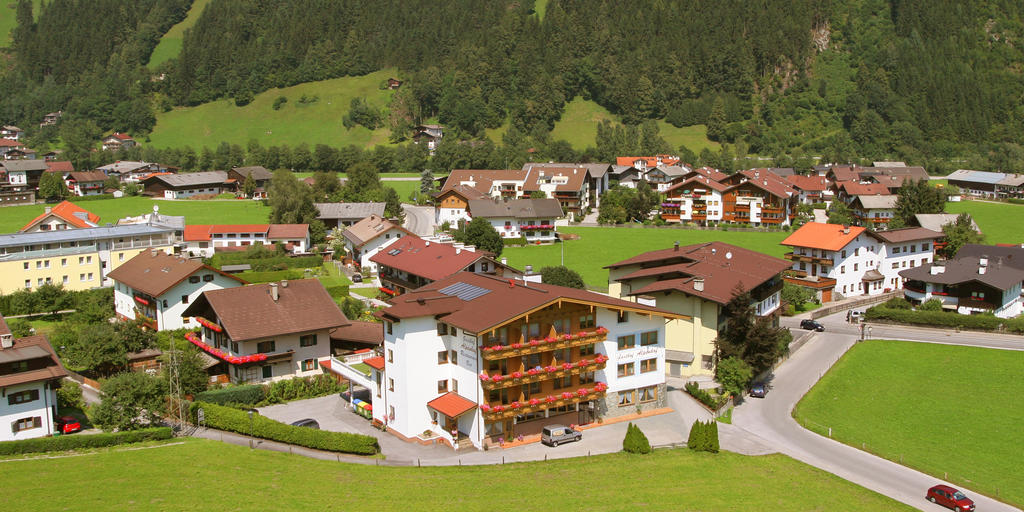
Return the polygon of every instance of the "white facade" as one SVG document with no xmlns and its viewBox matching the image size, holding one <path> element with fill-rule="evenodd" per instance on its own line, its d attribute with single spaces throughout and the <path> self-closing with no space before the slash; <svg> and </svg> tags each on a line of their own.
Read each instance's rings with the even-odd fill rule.
<svg viewBox="0 0 1024 512">
<path fill-rule="evenodd" d="M 537 242 L 546 243 L 554 242 L 557 238 L 555 220 L 550 218 L 546 219 L 519 219 L 511 217 L 497 217 L 486 219 L 499 234 L 503 238 L 513 238 L 524 237 L 528 244 Z"/>
<path fill-rule="evenodd" d="M 236 357 L 257 354 L 268 354 L 268 360 L 262 363 L 253 363 L 244 366 L 228 363 L 231 383 L 264 383 L 297 377 L 315 376 L 322 373 L 319 365 L 320 361 L 330 359 L 330 338 L 328 329 L 270 337 L 256 340 L 237 342 L 231 340 L 224 334 L 216 334 L 208 328 L 202 327 L 202 341 L 211 347 L 222 350 L 230 357 Z M 291 351 L 290 357 L 277 357 Z"/>
<path fill-rule="evenodd" d="M 97 182 L 68 182 L 70 192 L 77 196 L 100 195 L 103 193 L 103 181 Z"/>
<path fill-rule="evenodd" d="M 405 235 L 405 231 L 398 227 L 394 227 L 382 233 L 381 233 L 358 248 L 355 247 L 350 240 L 346 239 L 345 244 L 346 248 L 356 262 L 357 261 L 361 268 L 369 268 L 371 272 L 377 273 L 377 264 L 371 261 L 370 258 Z"/>
<path fill-rule="evenodd" d="M 3 398 L 0 402 L 0 441 L 8 441 L 35 438 L 51 435 L 54 430 L 53 424 L 57 401 L 55 389 L 51 389 L 47 381 L 15 385 L 3 388 Z M 15 396 L 19 397 L 38 398 L 18 403 L 11 403 Z"/>
<path fill-rule="evenodd" d="M 903 290 L 906 298 L 916 300 L 923 303 L 931 299 L 939 299 L 943 304 L 954 308 L 957 313 L 966 315 L 973 314 L 991 313 L 1000 318 L 1014 318 L 1024 313 L 1024 300 L 1021 296 L 1023 285 L 1019 282 L 1015 283 L 1008 289 L 1001 291 L 999 308 L 991 309 L 971 306 L 970 302 L 964 301 L 954 296 L 950 296 L 943 292 L 943 284 L 926 283 L 924 293 L 908 289 Z"/>
<path fill-rule="evenodd" d="M 218 186 L 206 185 L 204 186 L 197 186 L 196 188 L 182 189 L 180 190 L 168 189 L 164 191 L 164 199 L 181 199 L 203 194 L 208 194 L 219 195 L 223 190 Z"/>
<path fill-rule="evenodd" d="M 182 318 L 182 314 L 187 307 L 205 291 L 242 286 L 241 282 L 209 269 L 202 268 L 155 299 L 155 319 L 158 331 L 197 327 L 198 325 L 190 318 Z M 140 293 L 127 285 L 114 280 L 114 286 L 115 312 L 121 317 L 130 320 L 136 319 L 136 311 L 137 305 L 134 297 Z"/>
<path fill-rule="evenodd" d="M 211 258 L 214 254 L 214 249 L 210 240 L 185 240 L 182 252 L 192 257 Z"/>
<path fill-rule="evenodd" d="M 883 242 L 863 232 L 839 251 L 830 251 L 799 247 L 794 247 L 794 254 L 831 260 L 831 264 L 804 262 L 794 262 L 792 269 L 806 271 L 811 275 L 825 276 L 836 280 L 834 292 L 846 297 L 861 295 L 876 295 L 901 288 L 905 279 L 899 276 L 899 271 L 932 262 L 934 258 L 933 240 L 920 240 L 895 244 Z M 882 279 L 865 281 L 865 274 L 873 270 L 881 274 Z"/>
</svg>

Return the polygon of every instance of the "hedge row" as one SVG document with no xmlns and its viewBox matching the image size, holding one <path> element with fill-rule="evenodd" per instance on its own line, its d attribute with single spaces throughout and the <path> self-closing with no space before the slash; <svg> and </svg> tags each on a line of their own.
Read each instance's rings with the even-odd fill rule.
<svg viewBox="0 0 1024 512">
<path fill-rule="evenodd" d="M 379 449 L 377 441 L 374 437 L 358 434 L 337 432 L 287 425 L 257 414 L 251 419 L 246 411 L 209 403 L 197 402 L 192 404 L 191 411 L 194 417 L 196 410 L 202 406 L 204 412 L 205 423 L 208 427 L 247 435 L 251 434 L 255 437 L 322 450 L 363 455 L 372 455 L 377 453 Z"/>
<path fill-rule="evenodd" d="M 111 433 L 67 435 L 4 442 L 0 442 L 0 455 L 12 455 L 53 451 L 63 451 L 75 449 L 104 447 L 145 441 L 171 439 L 173 431 L 168 426 Z"/>
<path fill-rule="evenodd" d="M 339 285 L 337 286 L 329 286 L 325 288 L 328 293 L 332 298 L 336 299 L 340 299 L 349 296 L 349 285 Z"/>
<path fill-rule="evenodd" d="M 68 197 L 68 201 L 75 203 L 82 202 L 101 200 L 113 199 L 116 197 L 112 194 L 96 194 L 98 195 L 78 196 L 74 196 Z"/>
<path fill-rule="evenodd" d="M 237 277 L 253 284 L 260 283 L 274 282 L 282 280 L 296 280 L 304 278 L 304 271 L 297 269 L 285 269 L 287 270 L 267 271 L 247 271 L 236 274 Z"/>
<path fill-rule="evenodd" d="M 201 392 L 196 397 L 197 402 L 198 401 L 220 405 L 233 404 L 248 406 L 252 406 L 262 401 L 266 394 L 264 385 L 243 385 Z"/>
<path fill-rule="evenodd" d="M 1006 319 L 997 317 L 993 315 L 965 315 L 952 312 L 896 309 L 880 306 L 876 306 L 865 310 L 865 320 L 881 320 L 902 323 L 979 330 L 997 330 L 1004 329 L 1011 332 L 1024 333 L 1024 318 L 1016 318 Z"/>
<path fill-rule="evenodd" d="M 698 384 L 695 382 L 687 382 L 685 386 L 685 391 L 711 409 L 716 410 L 723 405 L 724 405 L 727 399 L 723 397 L 716 399 L 704 389 L 700 389 Z"/>
</svg>

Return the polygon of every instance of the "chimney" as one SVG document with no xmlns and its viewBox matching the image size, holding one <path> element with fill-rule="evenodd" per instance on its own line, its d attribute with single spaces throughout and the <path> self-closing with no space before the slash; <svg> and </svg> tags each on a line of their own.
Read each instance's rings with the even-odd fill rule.
<svg viewBox="0 0 1024 512">
<path fill-rule="evenodd" d="M 0 336 L 0 349 L 12 348 L 14 339 L 12 334 L 4 334 Z"/>
<path fill-rule="evenodd" d="M 507 267 L 507 259 L 506 257 L 502 257 L 501 260 L 500 259 L 502 265 L 506 265 Z"/>
<path fill-rule="evenodd" d="M 674 244 L 674 251 L 678 252 L 679 248 L 679 241 L 675 241 Z"/>
<path fill-rule="evenodd" d="M 456 255 L 457 255 L 461 254 L 462 248 L 456 248 Z"/>
<path fill-rule="evenodd" d="M 288 284 L 288 281 L 286 280 L 281 280 L 281 285 L 280 283 L 281 288 L 287 288 Z"/>
<path fill-rule="evenodd" d="M 429 247 L 430 245 L 430 241 L 425 241 L 425 247 Z"/>
<path fill-rule="evenodd" d="M 986 267 L 988 264 L 988 258 L 986 257 L 981 257 L 979 260 L 979 265 L 983 267 Z"/>
<path fill-rule="evenodd" d="M 986 272 L 987 268 L 985 265 L 981 265 L 978 269 L 978 274 L 980 275 L 984 275 Z"/>
<path fill-rule="evenodd" d="M 933 275 L 944 273 L 945 269 L 945 262 L 935 261 L 932 265 L 930 269 L 930 274 Z"/>
<path fill-rule="evenodd" d="M 848 224 L 844 224 L 842 229 L 842 233 L 845 234 L 850 234 L 850 227 Z"/>
<path fill-rule="evenodd" d="M 44 212 L 47 214 L 51 213 L 52 209 L 52 207 L 47 206 L 44 208 Z"/>
<path fill-rule="evenodd" d="M 278 284 L 276 283 L 270 283 L 269 285 L 270 289 L 270 293 L 271 297 L 274 302 L 277 302 L 279 298 L 278 288 Z"/>
<path fill-rule="evenodd" d="M 704 278 L 700 277 L 698 277 L 693 279 L 693 284 L 695 291 L 702 292 L 704 291 Z"/>
</svg>

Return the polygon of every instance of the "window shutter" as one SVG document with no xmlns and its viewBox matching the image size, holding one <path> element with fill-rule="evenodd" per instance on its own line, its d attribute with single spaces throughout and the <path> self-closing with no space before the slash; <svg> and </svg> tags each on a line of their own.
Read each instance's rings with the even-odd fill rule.
<svg viewBox="0 0 1024 512">
<path fill-rule="evenodd" d="M 16 433 L 19 432 L 18 423 L 18 421 L 15 421 L 11 423 L 11 427 L 12 433 Z"/>
</svg>

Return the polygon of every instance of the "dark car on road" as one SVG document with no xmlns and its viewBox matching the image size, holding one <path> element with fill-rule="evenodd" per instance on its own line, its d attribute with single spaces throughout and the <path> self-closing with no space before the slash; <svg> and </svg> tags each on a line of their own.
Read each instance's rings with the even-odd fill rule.
<svg viewBox="0 0 1024 512">
<path fill-rule="evenodd" d="M 805 319 L 800 322 L 800 327 L 803 329 L 816 331 L 821 332 L 825 330 L 824 326 L 820 323 L 814 320 L 809 319 Z"/>
<path fill-rule="evenodd" d="M 949 486 L 940 484 L 933 487 L 928 490 L 926 496 L 927 500 L 958 511 L 971 511 L 975 510 L 975 503 L 958 490 Z"/>
<path fill-rule="evenodd" d="M 353 274 L 351 280 L 355 283 L 362 283 L 363 279 L 361 274 Z"/>
<path fill-rule="evenodd" d="M 767 393 L 769 388 L 766 384 L 762 383 L 756 383 L 751 386 L 750 392 L 750 396 L 758 398 L 764 398 Z"/>
<path fill-rule="evenodd" d="M 315 429 L 320 429 L 318 422 L 316 420 L 309 418 L 296 421 L 290 424 L 293 426 L 304 427 Z"/>
<path fill-rule="evenodd" d="M 82 427 L 81 423 L 74 416 L 62 416 L 56 420 L 55 425 L 56 429 L 62 434 L 69 434 L 81 431 Z"/>
</svg>

